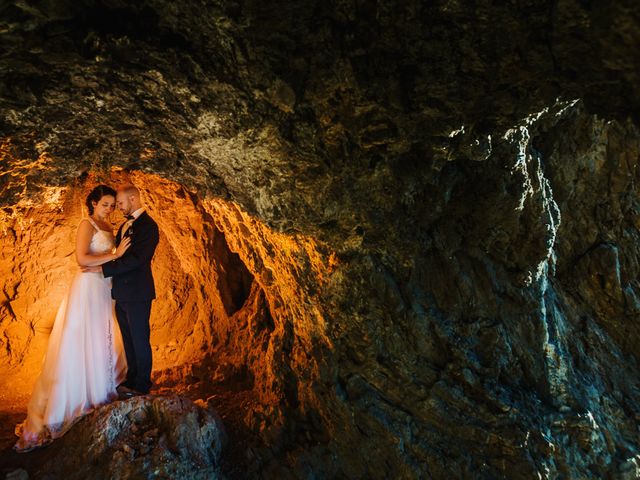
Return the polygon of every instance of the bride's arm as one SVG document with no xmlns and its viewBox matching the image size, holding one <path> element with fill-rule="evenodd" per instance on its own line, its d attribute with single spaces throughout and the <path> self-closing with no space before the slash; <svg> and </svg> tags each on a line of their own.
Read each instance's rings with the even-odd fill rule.
<svg viewBox="0 0 640 480">
<path fill-rule="evenodd" d="M 128 248 L 127 244 L 121 244 L 115 253 L 95 254 L 90 254 L 90 245 L 94 232 L 94 228 L 86 218 L 79 224 L 76 241 L 76 259 L 79 265 L 84 267 L 99 266 L 110 261 L 121 257 L 124 252 Z"/>
</svg>

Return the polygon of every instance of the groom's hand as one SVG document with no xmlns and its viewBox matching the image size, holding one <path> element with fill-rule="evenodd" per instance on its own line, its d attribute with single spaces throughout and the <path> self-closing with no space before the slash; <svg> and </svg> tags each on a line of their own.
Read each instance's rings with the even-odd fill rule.
<svg viewBox="0 0 640 480">
<path fill-rule="evenodd" d="M 82 272 L 93 272 L 95 273 L 102 272 L 102 267 L 100 266 L 82 266 L 81 268 Z"/>
</svg>

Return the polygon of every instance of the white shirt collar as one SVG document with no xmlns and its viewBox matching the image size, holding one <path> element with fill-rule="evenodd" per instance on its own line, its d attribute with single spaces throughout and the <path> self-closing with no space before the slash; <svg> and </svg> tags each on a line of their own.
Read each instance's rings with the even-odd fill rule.
<svg viewBox="0 0 640 480">
<path fill-rule="evenodd" d="M 138 209 L 131 214 L 134 218 L 135 219 L 137 219 L 144 211 L 144 207 L 142 207 Z"/>
</svg>

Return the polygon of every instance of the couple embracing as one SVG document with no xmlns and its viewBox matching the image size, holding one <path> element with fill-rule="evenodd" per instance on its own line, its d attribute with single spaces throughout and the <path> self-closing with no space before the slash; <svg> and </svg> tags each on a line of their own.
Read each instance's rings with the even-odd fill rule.
<svg viewBox="0 0 640 480">
<path fill-rule="evenodd" d="M 95 407 L 119 398 L 123 399 L 148 393 L 151 386 L 150 378 L 152 363 L 149 318 L 155 291 L 151 268 L 151 260 L 159 240 L 158 226 L 145 210 L 142 204 L 139 190 L 133 185 L 124 186 L 116 191 L 105 185 L 99 185 L 90 192 L 86 200 L 89 216 L 79 223 L 76 241 L 76 259 L 80 268 L 58 310 L 50 336 L 41 372 L 35 384 L 28 408 L 27 418 L 16 427 L 16 434 L 20 437 L 14 447 L 17 452 L 25 452 L 47 444 L 66 433 L 75 422 Z M 117 206 L 126 219 L 114 237 L 109 218 Z"/>
</svg>

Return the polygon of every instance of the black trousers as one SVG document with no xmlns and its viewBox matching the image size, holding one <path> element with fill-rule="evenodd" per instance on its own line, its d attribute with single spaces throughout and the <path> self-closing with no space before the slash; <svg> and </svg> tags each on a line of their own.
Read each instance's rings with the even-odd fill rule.
<svg viewBox="0 0 640 480">
<path fill-rule="evenodd" d="M 150 379 L 152 364 L 152 353 L 150 343 L 150 327 L 149 322 L 152 300 L 146 301 L 134 301 L 122 302 L 116 301 L 115 306 L 116 317 L 121 330 L 128 367 L 126 381 L 122 384 L 143 393 L 148 393 L 152 384 Z"/>
</svg>

